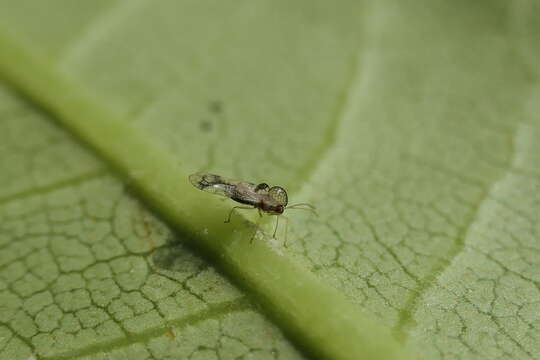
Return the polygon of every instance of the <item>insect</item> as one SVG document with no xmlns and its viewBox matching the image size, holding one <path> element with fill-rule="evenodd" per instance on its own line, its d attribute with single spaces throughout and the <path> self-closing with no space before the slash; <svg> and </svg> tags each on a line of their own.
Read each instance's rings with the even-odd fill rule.
<svg viewBox="0 0 540 360">
<path fill-rule="evenodd" d="M 189 176 L 189 180 L 194 186 L 201 190 L 211 193 L 229 198 L 239 203 L 250 206 L 235 206 L 231 209 L 225 222 L 226 223 L 230 222 L 233 212 L 237 209 L 257 209 L 261 218 L 263 212 L 269 215 L 276 215 L 276 223 L 273 234 L 273 238 L 275 238 L 279 222 L 280 215 L 282 215 L 285 209 L 298 209 L 311 211 L 316 215 L 315 207 L 306 203 L 300 203 L 288 206 L 288 199 L 287 192 L 280 186 L 270 186 L 265 183 L 255 184 L 248 182 L 228 179 L 217 175 L 206 173 L 197 173 Z M 285 235 L 287 234 L 288 218 L 284 217 L 287 222 Z M 252 242 L 256 233 L 257 229 L 251 239 Z M 286 245 L 286 236 L 285 238 L 285 247 Z"/>
</svg>

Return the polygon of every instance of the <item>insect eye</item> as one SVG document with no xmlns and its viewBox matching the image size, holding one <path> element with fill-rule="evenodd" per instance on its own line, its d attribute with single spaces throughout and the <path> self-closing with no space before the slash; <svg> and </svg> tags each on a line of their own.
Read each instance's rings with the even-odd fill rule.
<svg viewBox="0 0 540 360">
<path fill-rule="evenodd" d="M 275 187 L 270 188 L 269 193 L 270 196 L 279 204 L 283 207 L 287 205 L 288 201 L 288 197 L 286 192 L 283 188 L 278 186 L 273 186 Z"/>
</svg>

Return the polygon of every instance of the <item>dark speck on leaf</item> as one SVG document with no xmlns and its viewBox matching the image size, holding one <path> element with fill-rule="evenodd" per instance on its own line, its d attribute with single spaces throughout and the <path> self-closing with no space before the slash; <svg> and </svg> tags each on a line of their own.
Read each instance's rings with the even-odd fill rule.
<svg viewBox="0 0 540 360">
<path fill-rule="evenodd" d="M 209 102 L 209 111 L 215 114 L 219 114 L 222 113 L 223 109 L 223 105 L 221 101 L 215 101 L 215 100 Z"/>
<path fill-rule="evenodd" d="M 200 127 L 201 131 L 205 132 L 209 132 L 212 130 L 213 126 L 212 122 L 211 122 L 207 120 L 202 120 L 200 123 Z"/>
</svg>

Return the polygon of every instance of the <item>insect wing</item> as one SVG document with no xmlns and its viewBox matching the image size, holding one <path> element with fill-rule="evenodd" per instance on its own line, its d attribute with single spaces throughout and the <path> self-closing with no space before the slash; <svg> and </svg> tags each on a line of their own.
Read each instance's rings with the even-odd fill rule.
<svg viewBox="0 0 540 360">
<path fill-rule="evenodd" d="M 229 198 L 234 197 L 236 187 L 238 182 L 226 179 L 218 175 L 211 174 L 205 173 L 195 173 L 197 174 L 189 175 L 189 179 L 192 184 L 199 189 L 204 191 Z"/>
<path fill-rule="evenodd" d="M 254 205 L 260 201 L 261 193 L 265 190 L 257 191 L 257 187 L 255 184 L 247 182 L 240 181 L 235 184 L 234 194 L 232 198 L 237 201 L 245 204 L 249 204 Z"/>
</svg>

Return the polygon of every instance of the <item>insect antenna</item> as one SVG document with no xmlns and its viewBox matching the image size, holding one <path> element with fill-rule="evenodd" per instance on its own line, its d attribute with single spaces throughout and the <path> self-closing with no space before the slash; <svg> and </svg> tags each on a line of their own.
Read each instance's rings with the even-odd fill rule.
<svg viewBox="0 0 540 360">
<path fill-rule="evenodd" d="M 298 203 L 288 206 L 287 205 L 287 209 L 291 209 L 304 210 L 312 212 L 314 215 L 318 216 L 318 212 L 317 214 L 316 209 L 313 205 L 306 203 Z"/>
</svg>

